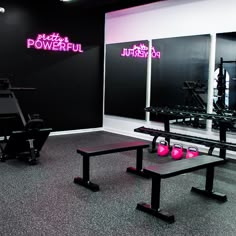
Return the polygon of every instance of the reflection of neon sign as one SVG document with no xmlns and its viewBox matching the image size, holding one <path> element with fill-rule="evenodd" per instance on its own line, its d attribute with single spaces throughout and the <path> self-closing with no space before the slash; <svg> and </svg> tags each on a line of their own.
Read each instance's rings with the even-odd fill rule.
<svg viewBox="0 0 236 236">
<path fill-rule="evenodd" d="M 81 47 L 81 44 L 75 44 L 70 42 L 68 37 L 62 37 L 58 34 L 60 33 L 52 33 L 52 34 L 45 35 L 47 34 L 38 34 L 36 39 L 27 39 L 27 48 L 34 48 L 40 50 L 40 49 L 43 50 L 60 51 L 64 51 L 66 52 L 70 51 L 75 52 L 82 53 L 83 51 Z"/>
<path fill-rule="evenodd" d="M 147 58 L 148 56 L 148 47 L 141 43 L 138 45 L 133 45 L 133 47 L 131 48 L 123 48 L 123 50 L 121 54 L 121 56 L 126 57 L 130 57 Z M 152 58 L 155 58 L 160 59 L 161 54 L 160 51 L 156 51 L 154 47 L 153 46 L 151 50 Z"/>
</svg>

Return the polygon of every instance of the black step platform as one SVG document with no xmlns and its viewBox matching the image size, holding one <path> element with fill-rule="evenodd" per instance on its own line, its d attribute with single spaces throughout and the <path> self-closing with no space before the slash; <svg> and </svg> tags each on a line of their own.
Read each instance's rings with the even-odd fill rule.
<svg viewBox="0 0 236 236">
<path fill-rule="evenodd" d="M 188 159 L 178 160 L 180 161 L 174 161 L 166 163 L 157 164 L 150 166 L 144 168 L 144 173 L 147 173 L 152 179 L 151 205 L 143 202 L 137 203 L 137 209 L 146 212 L 172 224 L 175 220 L 174 215 L 160 209 L 160 199 L 161 179 L 173 177 L 182 174 L 194 171 L 201 169 L 206 168 L 206 180 L 204 189 L 193 188 L 190 190 L 208 197 L 216 199 L 223 202 L 227 201 L 227 198 L 225 194 L 217 193 L 213 191 L 214 169 L 215 166 L 226 163 L 224 162 L 226 161 L 220 158 L 206 155 L 202 155 L 194 158 Z"/>
<path fill-rule="evenodd" d="M 99 185 L 96 184 L 91 182 L 90 179 L 89 173 L 90 167 L 90 157 L 120 152 L 128 151 L 133 150 L 137 150 L 136 159 L 136 168 L 132 167 L 127 167 L 127 172 L 129 172 L 149 179 L 149 175 L 143 172 L 142 166 L 143 156 L 143 149 L 149 147 L 149 144 L 147 142 L 139 141 L 132 141 L 130 142 L 124 142 L 120 143 L 108 144 L 100 146 L 92 147 L 82 147 L 77 149 L 77 153 L 81 154 L 83 157 L 83 177 L 75 177 L 74 179 L 74 183 L 76 183 L 85 187 L 95 192 L 100 190 L 99 189 Z"/>
</svg>

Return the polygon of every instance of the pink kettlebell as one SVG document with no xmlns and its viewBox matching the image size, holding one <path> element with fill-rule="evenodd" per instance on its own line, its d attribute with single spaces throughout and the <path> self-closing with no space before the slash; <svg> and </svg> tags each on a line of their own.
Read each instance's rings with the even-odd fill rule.
<svg viewBox="0 0 236 236">
<path fill-rule="evenodd" d="M 163 140 L 161 141 L 160 141 L 158 145 L 158 149 L 157 152 L 158 156 L 167 156 L 169 152 L 169 146 L 167 141 Z"/>
<path fill-rule="evenodd" d="M 178 160 L 182 158 L 183 156 L 183 146 L 180 144 L 174 144 L 172 147 L 171 155 L 174 160 Z"/>
<path fill-rule="evenodd" d="M 187 160 L 189 158 L 193 158 L 199 155 L 198 148 L 196 147 L 188 147 L 186 155 Z"/>
</svg>

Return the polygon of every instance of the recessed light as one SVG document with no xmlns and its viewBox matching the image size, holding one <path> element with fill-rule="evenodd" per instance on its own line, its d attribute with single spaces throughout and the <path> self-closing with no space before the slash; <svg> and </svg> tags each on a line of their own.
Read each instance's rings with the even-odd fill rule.
<svg viewBox="0 0 236 236">
<path fill-rule="evenodd" d="M 72 2 L 74 0 L 59 0 L 62 2 Z"/>
<path fill-rule="evenodd" d="M 4 13 L 5 12 L 5 8 L 1 7 L 0 8 L 0 13 Z"/>
</svg>

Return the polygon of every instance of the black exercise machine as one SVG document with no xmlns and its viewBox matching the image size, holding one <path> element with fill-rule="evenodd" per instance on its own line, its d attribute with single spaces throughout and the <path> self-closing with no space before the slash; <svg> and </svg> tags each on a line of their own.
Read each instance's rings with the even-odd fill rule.
<svg viewBox="0 0 236 236">
<path fill-rule="evenodd" d="M 45 128 L 41 129 L 34 129 L 17 131 L 13 131 L 8 139 L 5 144 L 1 145 L 1 152 L 0 160 L 3 162 L 7 160 L 7 159 L 18 158 L 27 158 L 29 164 L 36 164 L 42 147 L 47 139 L 52 129 L 48 128 Z"/>
<path fill-rule="evenodd" d="M 186 81 L 185 80 L 183 89 L 187 91 L 186 104 L 188 106 L 192 106 L 197 107 L 202 109 L 206 109 L 206 99 L 203 98 L 204 94 L 206 97 L 207 90 L 204 84 L 199 81 Z"/>
<path fill-rule="evenodd" d="M 14 93 L 14 91 L 32 91 L 36 90 L 35 88 L 17 87 L 12 87 L 8 78 L 0 78 L 0 117 L 19 117 L 24 127 L 26 125 L 26 121 L 20 107 L 17 99 Z"/>
<path fill-rule="evenodd" d="M 37 114 L 29 116 L 28 122 L 26 121 L 15 96 L 14 91 L 21 91 L 36 90 L 33 88 L 12 88 L 8 78 L 3 78 L 5 79 L 0 79 L 0 119 L 6 120 L 11 119 L 20 118 L 21 123 L 23 128 L 16 131 L 12 130 L 10 134 L 4 133 L 4 138 L 0 142 L 0 161 L 4 162 L 8 159 L 25 157 L 30 164 L 37 164 L 37 159 L 40 155 L 40 151 L 52 130 L 51 128 L 44 128 L 44 121 Z"/>
<path fill-rule="evenodd" d="M 217 81 L 216 79 L 217 85 L 215 95 L 217 99 L 213 101 L 213 106 L 214 110 L 213 111 L 220 115 L 230 114 L 230 113 L 235 115 L 235 111 L 234 110 L 230 110 L 226 104 L 225 100 L 226 98 L 226 70 L 224 69 L 224 65 L 233 63 L 236 64 L 236 61 L 232 60 L 224 60 L 221 56 L 219 66 L 219 72 L 217 76 Z M 207 89 L 205 87 L 201 82 L 197 81 L 185 81 L 184 84 L 183 89 L 187 91 L 186 102 L 186 107 L 189 106 L 196 106 L 200 109 L 207 109 L 207 102 L 205 98 L 202 96 L 206 97 L 206 93 Z M 179 123 L 187 125 L 192 125 L 197 128 L 201 127 L 205 128 L 205 125 L 200 124 L 200 123 L 197 117 L 193 120 L 190 119 L 190 122 L 185 122 L 185 119 L 183 119 L 183 122 L 176 122 L 177 125 Z M 219 125 L 217 121 L 213 119 L 213 128 L 219 129 Z M 233 131 L 236 128 L 232 128 Z M 191 110 L 192 112 L 192 109 L 188 109 Z"/>
<path fill-rule="evenodd" d="M 225 94 L 226 86 L 226 71 L 223 66 L 225 62 L 226 63 L 231 63 L 234 61 L 224 61 L 222 57 L 220 58 L 219 73 L 217 77 L 217 100 L 215 104 L 218 107 L 219 113 L 221 109 L 226 109 L 227 107 L 225 103 L 225 98 L 226 92 Z"/>
</svg>

